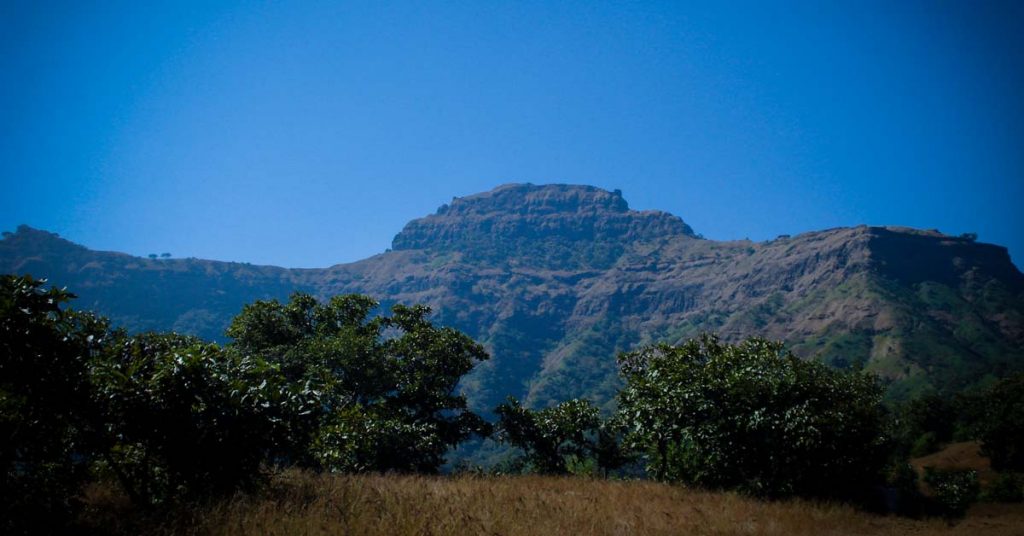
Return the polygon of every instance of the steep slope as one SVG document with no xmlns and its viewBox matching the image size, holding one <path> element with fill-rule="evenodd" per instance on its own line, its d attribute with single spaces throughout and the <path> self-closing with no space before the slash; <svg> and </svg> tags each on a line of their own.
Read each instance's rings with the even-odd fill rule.
<svg viewBox="0 0 1024 536">
<path fill-rule="evenodd" d="M 589 396 L 606 403 L 617 387 L 614 355 L 637 344 L 658 340 L 676 342 L 704 330 L 715 330 L 729 340 L 755 335 L 786 340 L 799 355 L 843 367 L 862 366 L 891 380 L 891 395 L 898 397 L 925 389 L 955 389 L 1024 367 L 1024 277 L 1011 262 L 1005 248 L 930 231 L 862 226 L 808 233 L 766 242 L 718 242 L 701 239 L 678 217 L 658 211 L 632 211 L 620 194 L 582 185 L 506 185 L 489 192 L 453 200 L 432 215 L 412 221 L 396 236 L 391 251 L 357 262 L 323 269 L 295 270 L 191 259 L 147 260 L 116 253 L 90 251 L 48 233 L 23 227 L 0 240 L 0 271 L 43 276 L 80 294 L 78 307 L 94 309 L 132 329 L 174 329 L 217 339 L 242 305 L 255 299 L 284 298 L 294 289 L 325 296 L 350 292 L 368 293 L 385 303 L 427 303 L 435 308 L 438 321 L 460 328 L 487 345 L 494 357 L 464 383 L 477 409 L 488 408 L 511 393 L 539 407 L 572 396 Z"/>
<path fill-rule="evenodd" d="M 592 357 L 598 349 L 611 345 L 622 347 L 651 340 L 678 341 L 710 329 L 733 341 L 753 334 L 786 341 L 802 357 L 821 359 L 840 367 L 862 366 L 894 381 L 890 392 L 895 397 L 930 388 L 950 391 L 1024 365 L 1024 316 L 1024 278 L 1010 262 L 1005 249 L 933 233 L 860 227 L 811 233 L 761 244 L 676 241 L 662 248 L 625 256 L 581 297 L 573 322 L 579 323 L 577 346 L 566 345 L 551 353 L 538 380 L 531 385 L 531 396 L 545 401 L 568 386 L 591 383 L 596 377 L 581 376 L 581 372 L 606 363 Z"/>
</svg>

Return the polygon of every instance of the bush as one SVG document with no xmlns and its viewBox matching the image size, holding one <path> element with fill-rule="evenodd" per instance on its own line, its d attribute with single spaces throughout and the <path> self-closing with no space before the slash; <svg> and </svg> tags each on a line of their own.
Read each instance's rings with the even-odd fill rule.
<svg viewBox="0 0 1024 536">
<path fill-rule="evenodd" d="M 129 337 L 123 334 L 115 338 L 109 349 L 91 364 L 94 400 L 105 423 L 103 469 L 118 479 L 132 499 L 147 505 L 179 499 L 195 499 L 223 495 L 259 484 L 262 467 L 285 434 L 282 417 L 299 408 L 271 367 L 255 358 L 244 357 L 191 337 L 172 334 L 145 334 Z"/>
<path fill-rule="evenodd" d="M 731 488 L 762 496 L 804 495 L 833 497 L 859 493 L 884 478 L 882 472 L 886 462 L 886 415 L 881 405 L 882 389 L 873 377 L 857 372 L 840 372 L 821 364 L 799 360 L 777 343 L 754 338 L 737 345 L 725 344 L 708 334 L 679 346 L 654 345 L 618 356 L 626 385 L 619 397 L 620 414 L 630 427 L 629 444 L 648 453 L 649 469 L 655 478 L 717 488 Z"/>
<path fill-rule="evenodd" d="M 531 410 L 524 407 L 512 396 L 507 402 L 498 406 L 495 411 L 499 418 L 497 429 L 498 439 L 521 449 L 526 453 L 526 459 L 534 471 L 546 474 L 567 474 L 571 468 L 583 471 L 586 459 L 592 449 L 592 443 L 589 437 L 596 432 L 601 423 L 598 409 L 586 400 L 576 399 L 564 402 L 554 407 L 540 410 Z"/>
<path fill-rule="evenodd" d="M 87 474 L 92 455 L 90 432 L 95 429 L 91 417 L 87 376 L 88 362 L 102 344 L 107 325 L 99 318 L 66 309 L 66 303 L 75 297 L 63 289 L 43 289 L 45 281 L 6 275 L 0 277 L 0 472 L 0 533 L 10 534 L 58 531 L 70 518 L 76 507 L 75 497 Z"/>
<path fill-rule="evenodd" d="M 992 467 L 998 470 L 1013 471 L 1024 471 L 1024 373 L 1019 373 L 1000 381 L 981 396 L 980 404 L 983 409 L 980 436 L 982 443 L 981 453 L 991 458 Z"/>
<path fill-rule="evenodd" d="M 931 454 L 940 450 L 942 443 L 940 443 L 934 432 L 927 432 L 917 437 L 911 446 L 910 451 L 910 457 L 915 458 L 924 456 Z"/>
<path fill-rule="evenodd" d="M 448 450 L 475 434 L 489 435 L 490 427 L 467 407 L 465 396 L 456 393 L 459 382 L 478 362 L 489 358 L 484 348 L 454 328 L 436 327 L 428 321 L 429 307 L 394 305 L 391 316 L 373 315 L 378 303 L 363 295 L 338 296 L 322 304 L 308 294 L 295 293 L 285 305 L 274 300 L 247 305 L 233 321 L 227 333 L 235 340 L 229 347 L 240 354 L 258 356 L 277 368 L 292 392 L 311 392 L 316 398 L 309 411 L 297 416 L 290 429 L 300 431 L 288 458 L 292 463 L 317 469 L 350 472 L 366 471 L 437 472 Z"/>
<path fill-rule="evenodd" d="M 997 475 L 993 481 L 987 488 L 982 495 L 982 499 L 989 502 L 1007 502 L 1018 503 L 1024 501 L 1024 475 L 1017 473 L 1002 473 Z"/>
<path fill-rule="evenodd" d="M 973 470 L 963 470 L 959 469 L 939 470 L 932 467 L 926 467 L 924 481 L 934 490 L 934 497 L 946 517 L 955 518 L 963 517 L 969 507 L 977 500 L 979 493 L 979 486 L 977 472 Z"/>
<path fill-rule="evenodd" d="M 896 417 L 894 434 L 900 454 L 918 457 L 933 453 L 941 449 L 942 445 L 953 439 L 960 413 L 958 404 L 949 398 L 935 393 L 930 393 L 909 401 L 898 406 L 895 412 Z"/>
<path fill-rule="evenodd" d="M 324 304 L 299 293 L 287 304 L 260 301 L 246 308 L 230 327 L 236 343 L 223 347 L 183 335 L 152 333 L 133 335 L 110 329 L 105 320 L 64 307 L 74 296 L 28 277 L 0 277 L 0 513 L 0 534 L 61 532 L 75 515 L 76 498 L 89 476 L 116 480 L 135 504 L 146 507 L 211 498 L 258 486 L 267 467 L 295 464 L 340 471 L 437 471 L 448 449 L 474 433 L 489 434 L 489 425 L 467 409 L 465 398 L 455 392 L 462 377 L 487 355 L 481 346 L 456 330 L 435 327 L 427 320 L 428 308 L 395 306 L 390 317 L 370 316 L 376 303 L 364 296 L 343 296 Z"/>
</svg>

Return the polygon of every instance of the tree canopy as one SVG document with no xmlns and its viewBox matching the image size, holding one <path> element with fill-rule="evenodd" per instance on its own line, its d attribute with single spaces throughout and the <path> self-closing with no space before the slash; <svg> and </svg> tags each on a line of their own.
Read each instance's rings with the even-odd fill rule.
<svg viewBox="0 0 1024 536">
<path fill-rule="evenodd" d="M 528 462 L 536 472 L 550 474 L 564 474 L 568 472 L 568 465 L 573 458 L 580 459 L 588 456 L 593 447 L 591 437 L 598 429 L 601 423 L 598 409 L 587 400 L 576 399 L 567 401 L 550 408 L 535 410 L 524 408 L 516 398 L 510 396 L 507 401 L 497 407 L 495 411 L 499 418 L 497 430 L 499 439 L 524 451 Z"/>
<path fill-rule="evenodd" d="M 488 424 L 468 409 L 465 397 L 457 392 L 458 382 L 479 362 L 489 358 L 483 347 L 464 334 L 447 327 L 435 327 L 428 319 L 429 307 L 394 305 L 391 316 L 373 316 L 377 303 L 368 297 L 356 295 L 336 296 L 324 304 L 305 294 L 294 294 L 289 302 L 262 301 L 246 306 L 227 331 L 234 340 L 228 349 L 247 355 L 257 355 L 279 369 L 292 388 L 316 394 L 316 408 L 301 418 L 295 428 L 308 430 L 310 442 L 295 452 L 295 461 L 333 470 L 354 471 L 438 471 L 447 450 L 475 434 L 489 434 Z"/>
<path fill-rule="evenodd" d="M 465 398 L 456 391 L 460 379 L 488 355 L 480 345 L 456 330 L 431 324 L 428 307 L 395 305 L 390 316 L 374 315 L 377 303 L 365 296 L 340 296 L 323 303 L 306 294 L 294 294 L 289 302 L 262 301 L 246 306 L 229 328 L 235 342 L 222 346 L 175 333 L 132 333 L 110 328 L 104 319 L 66 307 L 74 295 L 28 277 L 0 277 L 0 422 L 0 516 L 5 534 L 47 530 L 38 520 L 49 520 L 57 530 L 75 510 L 75 498 L 87 476 L 115 479 L 133 501 L 144 506 L 223 495 L 261 483 L 266 468 L 289 465 L 348 472 L 371 471 L 437 472 L 447 451 L 474 434 L 489 435 L 490 425 L 468 410 Z"/>
<path fill-rule="evenodd" d="M 0 528 L 0 532 L 18 532 L 30 528 L 18 525 L 20 519 L 33 519 L 58 526 L 73 509 L 74 497 L 88 470 L 87 460 L 76 455 L 88 447 L 93 415 L 88 411 L 90 396 L 88 373 L 91 359 L 102 350 L 107 327 L 102 320 L 92 315 L 68 310 L 64 306 L 75 296 L 63 289 L 44 289 L 45 281 L 5 275 L 0 277 L 0 472 Z M 36 530 L 47 531 L 47 526 L 36 526 Z"/>
<path fill-rule="evenodd" d="M 705 335 L 678 346 L 652 345 L 619 356 L 620 369 L 626 384 L 619 397 L 620 410 L 630 429 L 629 444 L 647 453 L 652 475 L 662 480 L 679 481 L 715 488 L 733 488 L 759 495 L 830 495 L 861 488 L 877 478 L 885 462 L 885 412 L 881 405 L 882 390 L 874 378 L 863 373 L 838 371 L 821 364 L 799 360 L 777 343 L 755 338 L 736 345 L 722 343 L 716 336 Z"/>
<path fill-rule="evenodd" d="M 982 442 L 982 454 L 990 457 L 993 468 L 1024 473 L 1024 372 L 1004 379 L 998 382 L 980 396 L 980 402 L 982 417 L 980 427 L 980 438 Z"/>
</svg>

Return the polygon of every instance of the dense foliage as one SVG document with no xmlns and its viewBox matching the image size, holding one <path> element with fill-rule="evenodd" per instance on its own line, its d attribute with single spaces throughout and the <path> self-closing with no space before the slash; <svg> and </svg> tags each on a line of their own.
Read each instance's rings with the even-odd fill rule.
<svg viewBox="0 0 1024 536">
<path fill-rule="evenodd" d="M 102 321 L 90 315 L 66 310 L 62 306 L 75 296 L 62 289 L 43 290 L 44 282 L 3 275 L 0 279 L 0 469 L 3 478 L 0 488 L 0 532 L 18 532 L 28 530 L 20 521 L 30 519 L 59 526 L 74 509 L 73 496 L 87 475 L 87 461 L 77 454 L 89 448 L 89 431 L 94 428 L 92 413 L 81 410 L 89 407 L 88 369 L 91 359 L 101 350 L 106 327 Z M 37 530 L 47 531 L 47 526 L 36 526 Z"/>
<path fill-rule="evenodd" d="M 997 502 L 1018 503 L 1024 501 L 1024 474 L 1018 473 L 1001 473 L 996 476 L 985 491 L 983 499 L 992 502 Z"/>
<path fill-rule="evenodd" d="M 313 410 L 297 416 L 292 428 L 307 433 L 294 450 L 292 462 L 331 470 L 350 471 L 404 471 L 437 472 L 448 450 L 474 434 L 488 435 L 490 426 L 467 408 L 466 398 L 457 392 L 458 382 L 478 362 L 489 358 L 481 345 L 454 329 L 434 327 L 427 319 L 429 307 L 394 305 L 391 316 L 371 316 L 377 304 L 368 297 L 355 295 L 338 296 L 323 304 L 306 294 L 295 294 L 287 304 L 265 300 L 246 306 L 227 331 L 234 340 L 229 349 L 247 355 L 257 355 L 277 368 L 293 390 L 311 392 L 317 397 Z"/>
<path fill-rule="evenodd" d="M 936 451 L 944 444 L 952 440 L 961 421 L 959 417 L 962 413 L 959 402 L 935 393 L 929 393 L 925 395 L 902 404 L 897 411 L 899 421 L 898 440 L 903 451 L 911 457 L 923 456 Z"/>
<path fill-rule="evenodd" d="M 982 416 L 980 427 L 980 438 L 982 442 L 982 453 L 991 458 L 993 468 L 1010 471 L 1024 472 L 1024 374 L 1018 374 L 1011 377 L 1001 380 L 980 396 L 979 405 Z"/>
<path fill-rule="evenodd" d="M 943 515 L 954 518 L 962 517 L 971 504 L 978 498 L 979 490 L 978 476 L 975 470 L 937 470 L 930 467 L 926 468 L 924 481 L 931 487 Z"/>
<path fill-rule="evenodd" d="M 489 434 L 489 425 L 466 409 L 466 400 L 455 391 L 461 377 L 487 355 L 482 347 L 454 329 L 434 327 L 427 319 L 428 308 L 395 306 L 391 317 L 370 315 L 377 304 L 364 296 L 341 296 L 323 305 L 307 295 L 296 294 L 289 303 L 257 302 L 245 308 L 229 330 L 236 342 L 224 347 L 179 334 L 132 334 L 110 329 L 104 320 L 65 307 L 73 295 L 27 277 L 4 276 L 0 281 L 0 444 L 0 515 L 2 533 L 48 532 L 59 529 L 75 511 L 75 498 L 89 477 L 116 481 L 133 502 L 142 507 L 221 496 L 260 484 L 268 467 L 291 465 L 343 471 L 437 471 L 447 450 L 475 433 Z"/>
<path fill-rule="evenodd" d="M 759 495 L 775 496 L 792 494 L 829 496 L 861 489 L 877 480 L 885 463 L 884 440 L 885 414 L 881 404 L 882 388 L 866 374 L 836 371 L 818 363 L 801 361 L 785 351 L 781 344 L 753 338 L 738 345 L 723 344 L 714 336 L 705 335 L 680 346 L 652 345 L 618 357 L 626 385 L 620 396 L 620 410 L 631 427 L 630 443 L 648 454 L 652 475 L 659 479 L 684 482 L 716 488 L 734 488 Z"/>
<path fill-rule="evenodd" d="M 498 406 L 495 411 L 499 418 L 497 430 L 500 440 L 524 450 L 529 463 L 536 472 L 550 474 L 566 474 L 570 462 L 587 457 L 593 448 L 589 435 L 596 433 L 601 421 L 598 409 L 589 401 L 576 399 L 564 402 L 554 407 L 538 410 L 525 409 L 516 398 L 510 396 L 507 402 Z"/>
<path fill-rule="evenodd" d="M 130 337 L 116 332 L 103 352 L 90 363 L 91 408 L 101 423 L 98 468 L 114 476 L 134 501 L 154 503 L 180 498 L 192 499 L 224 494 L 259 483 L 268 455 L 281 451 L 287 428 L 283 425 L 289 414 L 303 407 L 282 384 L 274 368 L 257 358 L 248 357 L 190 337 L 171 334 L 144 334 Z"/>
</svg>

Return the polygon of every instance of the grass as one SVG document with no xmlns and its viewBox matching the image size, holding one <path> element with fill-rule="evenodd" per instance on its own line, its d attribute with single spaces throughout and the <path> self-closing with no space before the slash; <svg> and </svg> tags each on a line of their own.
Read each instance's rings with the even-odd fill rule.
<svg viewBox="0 0 1024 536">
<path fill-rule="evenodd" d="M 269 490 L 258 495 L 246 495 L 207 506 L 186 508 L 160 519 L 134 511 L 122 497 L 103 486 L 92 487 L 85 497 L 88 508 L 82 520 L 82 530 L 96 534 L 285 535 L 511 535 L 795 535 L 1019 535 L 1024 525 L 1024 507 L 1017 505 L 978 505 L 956 526 L 937 519 L 916 520 L 863 513 L 848 506 L 801 501 L 765 502 L 733 494 L 699 491 L 645 481 L 613 481 L 532 476 L 500 477 L 436 477 L 381 475 L 341 476 L 290 471 L 276 477 Z"/>
<path fill-rule="evenodd" d="M 996 477 L 996 473 L 991 467 L 990 460 L 980 454 L 981 443 L 977 441 L 956 442 L 945 446 L 937 452 L 911 460 L 911 463 L 922 479 L 925 467 L 934 467 L 944 469 L 966 469 L 975 470 L 978 474 L 980 484 L 984 487 L 991 483 Z"/>
</svg>

